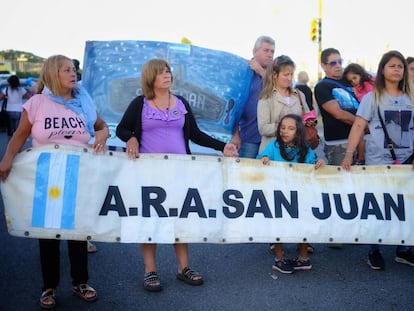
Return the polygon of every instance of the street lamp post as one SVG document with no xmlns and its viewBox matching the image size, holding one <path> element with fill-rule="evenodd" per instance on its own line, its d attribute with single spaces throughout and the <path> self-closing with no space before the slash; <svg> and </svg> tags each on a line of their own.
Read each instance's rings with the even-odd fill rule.
<svg viewBox="0 0 414 311">
<path fill-rule="evenodd" d="M 318 80 L 321 80 L 322 78 L 322 71 L 320 61 L 320 57 L 322 50 L 322 0 L 319 0 L 318 9 L 318 23 L 319 21 L 318 30 Z"/>
</svg>

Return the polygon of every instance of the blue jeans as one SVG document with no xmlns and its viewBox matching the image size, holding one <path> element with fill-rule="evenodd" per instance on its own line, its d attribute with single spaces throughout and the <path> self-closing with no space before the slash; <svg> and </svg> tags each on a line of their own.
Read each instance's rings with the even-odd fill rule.
<svg viewBox="0 0 414 311">
<path fill-rule="evenodd" d="M 239 157 L 243 158 L 247 158 L 256 159 L 256 157 L 258 154 L 260 143 L 242 143 L 239 152 Z"/>
<path fill-rule="evenodd" d="M 328 163 L 328 165 L 341 165 L 342 162 L 344 158 L 345 157 L 347 144 L 329 145 L 325 144 L 324 149 L 325 155 L 327 159 Z"/>
<path fill-rule="evenodd" d="M 10 120 L 11 135 L 13 135 L 15 131 L 16 131 L 20 121 L 21 116 L 21 112 L 13 111 L 9 111 L 7 112 Z"/>
<path fill-rule="evenodd" d="M 371 244 L 370 247 L 369 254 L 371 254 L 375 251 L 380 251 L 381 248 L 380 245 L 376 244 Z M 403 245 L 398 245 L 396 249 L 397 252 L 404 252 L 409 250 L 410 248 L 409 246 Z"/>
</svg>

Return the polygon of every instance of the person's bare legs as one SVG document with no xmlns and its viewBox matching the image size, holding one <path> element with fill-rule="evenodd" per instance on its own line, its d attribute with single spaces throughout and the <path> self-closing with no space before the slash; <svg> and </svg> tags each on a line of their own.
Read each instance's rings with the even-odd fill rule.
<svg viewBox="0 0 414 311">
<path fill-rule="evenodd" d="M 140 246 L 145 266 L 145 275 L 147 275 L 147 273 L 153 272 L 157 272 L 156 263 L 156 250 L 157 244 L 141 244 Z M 149 282 L 150 284 L 148 285 L 156 287 L 160 285 L 160 281 L 158 280 L 156 281 Z"/>
<path fill-rule="evenodd" d="M 178 265 L 178 273 L 181 273 L 183 269 L 189 266 L 188 253 L 188 244 L 186 243 L 180 243 L 178 244 L 174 244 L 175 251 Z M 200 274 L 199 276 L 194 276 L 194 280 L 198 280 L 203 278 Z"/>
<path fill-rule="evenodd" d="M 152 272 L 156 272 L 156 248 L 157 244 L 141 244 L 141 252 L 144 260 L 145 268 L 145 273 Z"/>
<path fill-rule="evenodd" d="M 280 261 L 280 260 L 284 259 L 284 257 L 283 244 L 281 243 L 275 243 L 274 246 L 274 252 L 276 260 Z"/>
<path fill-rule="evenodd" d="M 299 258 L 304 260 L 308 260 L 309 258 L 308 251 L 307 247 L 308 247 L 307 243 L 299 243 L 298 247 L 299 249 Z"/>
</svg>

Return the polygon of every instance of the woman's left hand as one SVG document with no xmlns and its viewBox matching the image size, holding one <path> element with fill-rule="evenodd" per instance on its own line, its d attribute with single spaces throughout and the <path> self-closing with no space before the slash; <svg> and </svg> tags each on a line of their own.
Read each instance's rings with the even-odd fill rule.
<svg viewBox="0 0 414 311">
<path fill-rule="evenodd" d="M 305 121 L 305 126 L 316 126 L 316 121 L 312 119 L 309 119 Z"/>
<path fill-rule="evenodd" d="M 95 134 L 95 140 L 93 144 L 93 148 L 95 153 L 104 152 L 106 151 L 106 142 L 110 135 L 109 130 L 106 126 L 104 129 L 96 131 Z"/>
<path fill-rule="evenodd" d="M 232 143 L 227 143 L 224 148 L 223 152 L 224 156 L 235 157 L 239 156 L 238 155 L 238 153 L 236 145 Z"/>
</svg>

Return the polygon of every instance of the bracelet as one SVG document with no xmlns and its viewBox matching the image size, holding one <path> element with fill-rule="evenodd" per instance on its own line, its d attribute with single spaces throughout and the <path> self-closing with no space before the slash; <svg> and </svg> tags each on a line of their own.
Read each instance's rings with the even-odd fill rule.
<svg viewBox="0 0 414 311">
<path fill-rule="evenodd" d="M 354 151 L 348 150 L 346 150 L 346 153 L 354 153 Z"/>
<path fill-rule="evenodd" d="M 106 128 L 108 131 L 108 137 L 106 138 L 110 138 L 111 137 L 111 133 L 109 128 L 108 125 L 105 124 L 104 128 L 102 130 Z"/>
</svg>

